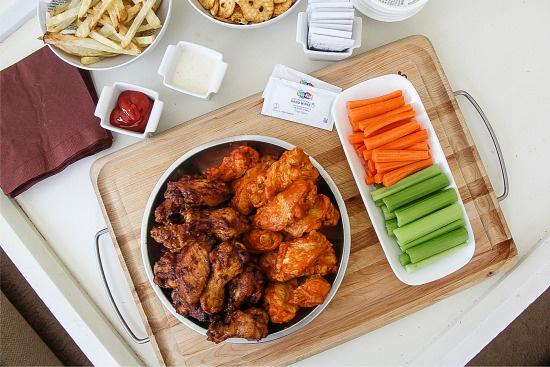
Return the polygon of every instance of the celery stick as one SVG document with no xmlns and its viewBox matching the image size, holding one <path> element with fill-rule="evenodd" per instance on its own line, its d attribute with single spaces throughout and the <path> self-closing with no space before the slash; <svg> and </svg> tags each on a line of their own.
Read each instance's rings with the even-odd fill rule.
<svg viewBox="0 0 550 367">
<path fill-rule="evenodd" d="M 398 241 L 399 246 L 402 251 L 434 238 L 451 231 L 458 228 L 465 226 L 465 222 L 464 218 L 461 218 L 455 221 L 454 221 L 447 225 L 446 225 L 419 238 L 405 243 Z"/>
<path fill-rule="evenodd" d="M 409 176 L 404 178 L 393 185 L 389 187 L 384 187 L 371 191 L 371 196 L 375 202 L 385 197 L 395 193 L 417 183 L 427 179 L 436 175 L 442 172 L 441 168 L 438 163 L 433 165 L 413 174 Z"/>
<path fill-rule="evenodd" d="M 396 216 L 395 212 L 393 212 L 389 211 L 387 207 L 384 205 L 381 206 L 381 207 L 384 217 L 385 221 L 386 220 L 392 219 L 397 217 Z"/>
<path fill-rule="evenodd" d="M 466 242 L 439 253 L 435 255 L 415 263 L 406 264 L 405 267 L 406 271 L 409 273 L 413 272 L 427 265 L 431 264 L 440 259 L 467 246 Z"/>
<path fill-rule="evenodd" d="M 454 188 L 449 188 L 423 198 L 419 201 L 412 203 L 397 209 L 393 212 L 397 219 L 400 227 L 433 212 L 453 203 L 458 200 L 458 196 Z M 389 211 L 386 206 L 386 210 Z"/>
<path fill-rule="evenodd" d="M 383 205 L 384 205 L 384 203 L 382 199 L 379 200 L 374 202 L 375 206 L 380 207 Z"/>
<path fill-rule="evenodd" d="M 397 221 L 396 217 L 392 219 L 386 220 L 385 223 L 388 235 L 390 236 L 394 236 L 393 230 L 394 231 L 397 227 L 398 229 Z"/>
<path fill-rule="evenodd" d="M 399 241 L 404 243 L 409 242 L 425 235 L 463 217 L 462 210 L 458 203 L 454 203 L 448 206 L 401 227 L 395 229 L 393 233 Z"/>
<path fill-rule="evenodd" d="M 468 233 L 466 229 L 462 227 L 430 240 L 406 250 L 406 253 L 409 255 L 411 263 L 415 263 L 425 259 L 467 241 L 468 237 Z"/>
<path fill-rule="evenodd" d="M 400 264 L 404 266 L 410 263 L 411 263 L 410 258 L 410 257 L 407 253 L 404 253 L 400 254 L 399 258 Z"/>
<path fill-rule="evenodd" d="M 410 186 L 396 193 L 383 198 L 383 200 L 388 209 L 391 211 L 410 203 L 418 199 L 435 192 L 449 185 L 450 183 L 449 179 L 445 173 L 441 173 L 437 175 Z"/>
</svg>

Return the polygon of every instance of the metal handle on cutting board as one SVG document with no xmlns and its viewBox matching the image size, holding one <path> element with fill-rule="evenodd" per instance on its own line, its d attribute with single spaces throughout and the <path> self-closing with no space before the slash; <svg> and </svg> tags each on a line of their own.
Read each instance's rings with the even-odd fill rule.
<svg viewBox="0 0 550 367">
<path fill-rule="evenodd" d="M 108 233 L 108 229 L 104 228 L 96 233 L 95 238 L 95 248 L 98 266 L 102 277 L 104 287 L 109 299 L 112 306 L 119 320 L 126 330 L 129 335 L 135 343 L 142 344 L 150 341 L 149 337 L 139 338 L 135 335 L 126 322 L 114 300 L 105 275 L 101 258 L 100 251 L 99 239 L 103 234 Z"/>
<path fill-rule="evenodd" d="M 497 198 L 498 202 L 504 200 L 507 196 L 509 192 L 509 186 L 508 177 L 502 153 L 495 133 L 488 119 L 479 105 L 475 100 L 470 94 L 463 90 L 458 90 L 453 92 L 455 96 L 463 96 L 472 104 L 479 114 L 489 132 L 496 150 L 499 161 L 500 166 L 503 179 L 504 193 Z"/>
</svg>

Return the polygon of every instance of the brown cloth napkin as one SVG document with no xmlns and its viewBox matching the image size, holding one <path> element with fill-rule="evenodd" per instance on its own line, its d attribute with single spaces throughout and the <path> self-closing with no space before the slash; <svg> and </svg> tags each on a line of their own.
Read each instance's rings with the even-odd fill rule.
<svg viewBox="0 0 550 367">
<path fill-rule="evenodd" d="M 112 133 L 100 127 L 100 121 L 94 114 L 97 96 L 90 73 L 70 65 L 61 60 L 47 47 L 43 47 L 19 62 L 1 71 L 0 77 L 0 186 L 5 194 L 14 197 L 40 181 L 61 171 L 73 162 L 96 153 L 112 145 Z"/>
</svg>

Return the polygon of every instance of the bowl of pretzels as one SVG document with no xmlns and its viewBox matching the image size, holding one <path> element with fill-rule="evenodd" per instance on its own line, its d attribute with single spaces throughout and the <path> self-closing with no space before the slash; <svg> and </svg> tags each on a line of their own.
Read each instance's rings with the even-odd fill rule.
<svg viewBox="0 0 550 367">
<path fill-rule="evenodd" d="M 231 28 L 242 29 L 250 29 L 263 27 L 276 22 L 288 15 L 300 0 L 189 0 L 190 3 L 197 11 L 208 19 L 220 25 Z"/>
</svg>

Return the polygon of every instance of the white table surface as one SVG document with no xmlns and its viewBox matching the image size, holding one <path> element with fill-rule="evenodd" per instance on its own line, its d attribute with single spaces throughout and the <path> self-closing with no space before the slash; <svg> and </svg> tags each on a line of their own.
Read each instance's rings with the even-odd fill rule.
<svg viewBox="0 0 550 367">
<path fill-rule="evenodd" d="M 510 181 L 510 194 L 500 204 L 518 249 L 520 259 L 516 267 L 413 314 L 339 346 L 301 361 L 296 365 L 464 365 L 550 285 L 550 197 L 548 193 L 550 146 L 550 116 L 547 112 L 550 56 L 550 2 L 541 0 L 514 1 L 510 0 L 432 0 L 418 14 L 407 20 L 395 23 L 378 22 L 361 15 L 363 19 L 362 47 L 354 51 L 358 54 L 412 34 L 423 34 L 431 40 L 452 88 L 466 90 L 474 96 L 490 120 L 501 145 Z M 93 238 L 96 232 L 106 226 L 89 178 L 90 165 L 98 158 L 137 142 L 134 138 L 115 134 L 113 147 L 96 155 L 80 160 L 53 177 L 46 179 L 12 200 L 1 195 L 0 244 L 94 365 L 157 365 L 158 361 L 149 343 L 137 344 L 132 341 L 119 322 L 104 291 L 95 258 Z M 306 10 L 305 0 L 286 18 L 269 27 L 246 31 L 223 28 L 208 21 L 183 0 L 174 2 L 173 16 L 166 34 L 155 50 L 140 61 L 120 69 L 92 73 L 97 90 L 116 81 L 129 82 L 157 90 L 166 103 L 159 126 L 161 131 L 263 90 L 275 62 L 309 73 L 331 63 L 307 60 L 295 38 L 297 12 Z M 219 93 L 205 101 L 174 92 L 163 86 L 157 70 L 166 47 L 181 40 L 198 43 L 222 52 L 229 68 Z M 142 324 L 108 236 L 101 240 L 107 275 L 123 313 L 137 336 L 146 336 Z M 0 44 L 0 69 L 5 68 L 41 47 L 39 27 L 35 16 Z M 498 195 L 502 190 L 502 179 L 490 140 L 471 107 L 458 100 Z"/>
</svg>

